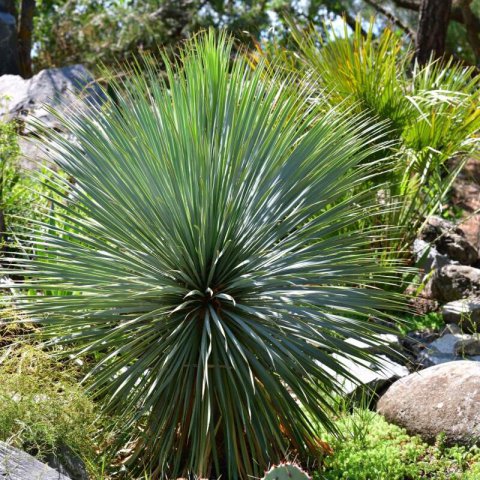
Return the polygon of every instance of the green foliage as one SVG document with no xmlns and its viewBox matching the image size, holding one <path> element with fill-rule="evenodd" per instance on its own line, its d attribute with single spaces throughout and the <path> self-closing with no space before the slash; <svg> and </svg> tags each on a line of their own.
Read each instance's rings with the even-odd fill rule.
<svg viewBox="0 0 480 480">
<path fill-rule="evenodd" d="M 301 24 L 327 18 L 328 14 L 324 7 L 340 15 L 352 0 L 311 0 L 306 8 L 301 7 L 296 0 L 268 0 L 260 2 L 253 0 L 234 2 L 227 0 L 151 0 L 147 1 L 127 0 L 37 0 L 34 37 L 36 47 L 33 61 L 37 71 L 43 68 L 58 67 L 68 64 L 81 63 L 94 70 L 101 64 L 116 66 L 135 59 L 142 52 L 159 53 L 161 48 L 169 47 L 175 52 L 184 40 L 202 29 L 213 27 L 231 32 L 245 44 L 252 44 L 252 40 L 267 37 L 283 40 L 286 36 L 287 29 L 283 17 L 286 12 L 296 17 Z"/>
<path fill-rule="evenodd" d="M 16 239 L 12 237 L 12 232 L 10 228 L 10 223 L 15 221 L 17 232 L 28 230 L 31 220 L 42 217 L 42 210 L 48 203 L 39 190 L 39 182 L 34 173 L 22 171 L 18 163 L 18 159 L 20 152 L 15 122 L 4 123 L 0 121 L 0 251 L 13 248 L 16 243 Z"/>
<path fill-rule="evenodd" d="M 23 346 L 11 346 L 2 352 L 0 363 L 0 439 L 43 458 L 49 454 L 54 453 L 59 447 L 67 445 L 81 457 L 93 458 L 95 454 L 93 439 L 98 429 L 98 415 L 92 402 L 85 394 L 82 388 L 75 381 L 79 374 L 66 364 L 57 363 L 36 347 L 25 345 Z"/>
<path fill-rule="evenodd" d="M 431 312 L 423 315 L 414 315 L 403 318 L 401 323 L 399 323 L 398 327 L 401 333 L 405 334 L 412 331 L 433 330 L 440 330 L 446 326 L 441 313 Z"/>
<path fill-rule="evenodd" d="M 17 139 L 17 135 L 15 131 L 15 127 L 14 123 L 10 123 L 0 122 L 0 158 L 2 163 L 6 163 L 17 157 L 19 150 Z"/>
<path fill-rule="evenodd" d="M 462 163 L 461 159 L 478 148 L 478 133 L 480 129 L 480 111 L 477 107 L 480 97 L 480 75 L 476 75 L 474 69 L 455 64 L 452 60 L 445 63 L 431 62 L 421 68 L 416 65 L 410 69 L 413 53 L 412 45 L 403 45 L 398 36 L 387 27 L 377 39 L 374 35 L 373 19 L 366 36 L 362 32 L 361 22 L 357 21 L 355 32 L 350 36 L 346 23 L 341 36 L 332 30 L 327 40 L 314 28 L 304 31 L 292 25 L 293 36 L 300 51 L 300 65 L 297 61 L 299 81 L 315 82 L 320 93 L 331 105 L 352 113 L 365 113 L 373 118 L 387 121 L 391 128 L 387 136 L 396 144 L 389 149 L 391 167 L 384 177 L 386 185 L 377 187 L 379 201 L 397 205 L 397 209 L 391 209 L 385 222 L 399 226 L 401 231 L 394 255 L 405 251 L 410 245 L 425 217 L 434 213 L 441 213 L 443 202 Z M 446 162 L 453 157 L 460 159 L 457 169 L 450 170 Z M 290 70 L 293 64 L 282 55 L 278 58 Z"/>
<path fill-rule="evenodd" d="M 79 354 L 86 354 L 96 363 L 91 369 L 92 388 L 104 399 L 106 408 L 121 415 L 119 426 L 135 448 L 129 468 L 175 477 L 190 471 L 203 476 L 216 473 L 230 479 L 262 474 L 268 464 L 281 461 L 289 448 L 303 458 L 320 455 L 313 418 L 329 429 L 335 428 L 330 421 L 334 371 L 349 375 L 330 352 L 363 359 L 366 353 L 345 342 L 346 336 L 369 340 L 375 327 L 368 317 L 386 318 L 388 311 L 402 309 L 402 299 L 382 288 L 398 282 L 398 265 L 377 262 L 380 251 L 371 247 L 372 230 L 353 228 L 361 217 L 375 214 L 363 203 L 370 194 L 353 194 L 374 172 L 365 160 L 385 150 L 383 126 L 361 116 L 306 111 L 302 96 L 289 96 L 294 79 L 283 86 L 267 80 L 263 64 L 252 71 L 243 57 L 231 64 L 232 42 L 210 34 L 187 45 L 176 65 L 166 60 L 168 78 L 164 82 L 156 69 L 132 73 L 116 87 L 117 101 L 87 118 L 77 114 L 61 121 L 77 143 L 51 131 L 46 141 L 54 159 L 68 177 L 56 175 L 48 187 L 64 198 L 55 203 L 60 220 L 55 226 L 39 220 L 28 237 L 33 245 L 10 259 L 19 267 L 13 273 L 26 277 L 11 288 L 19 289 L 16 305 L 41 324 L 40 335 Z M 43 295 L 59 290 L 71 295 Z"/>
<path fill-rule="evenodd" d="M 310 477 L 301 468 L 294 464 L 290 463 L 285 463 L 277 466 L 273 466 L 269 471 L 264 474 L 263 480 L 287 480 L 291 479 L 294 480 L 309 480 Z"/>
<path fill-rule="evenodd" d="M 351 424 L 365 421 L 365 412 L 357 410 L 352 414 L 341 417 L 337 423 L 342 435 L 339 439 L 326 433 L 323 438 L 331 444 L 334 453 L 325 459 L 323 469 L 313 476 L 315 480 L 419 480 L 425 478 L 433 478 L 437 480 L 473 480 L 480 470 L 480 452 L 478 448 L 453 447 L 447 448 L 438 443 L 432 446 L 425 444 L 417 437 L 410 437 L 403 429 L 387 423 L 380 415 L 368 411 L 367 433 L 360 437 L 350 435 Z"/>
</svg>

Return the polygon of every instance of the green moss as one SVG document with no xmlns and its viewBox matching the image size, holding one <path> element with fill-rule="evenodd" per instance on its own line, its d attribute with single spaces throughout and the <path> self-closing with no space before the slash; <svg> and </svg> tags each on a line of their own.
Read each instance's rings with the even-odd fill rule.
<svg viewBox="0 0 480 480">
<path fill-rule="evenodd" d="M 439 439 L 436 445 L 430 446 L 422 442 L 420 438 L 407 435 L 405 430 L 387 423 L 381 416 L 374 413 L 358 410 L 352 415 L 345 415 L 336 422 L 343 437 L 338 439 L 326 434 L 321 437 L 333 447 L 334 454 L 326 458 L 322 470 L 314 475 L 315 480 L 413 480 L 421 479 L 452 480 L 472 480 L 480 478 L 480 450 L 476 448 L 468 449 L 463 447 L 445 448 Z"/>
<path fill-rule="evenodd" d="M 2 355 L 0 365 L 0 439 L 29 452 L 41 459 L 53 452 L 61 445 L 67 445 L 82 458 L 91 458 L 95 456 L 94 439 L 99 427 L 99 418 L 94 404 L 76 382 L 77 374 L 72 368 L 54 361 L 45 353 L 33 346 L 10 347 Z"/>
</svg>

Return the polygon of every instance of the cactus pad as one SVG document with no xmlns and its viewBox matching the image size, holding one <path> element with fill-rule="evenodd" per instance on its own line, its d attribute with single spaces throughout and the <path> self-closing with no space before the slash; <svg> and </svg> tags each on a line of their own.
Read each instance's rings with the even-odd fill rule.
<svg viewBox="0 0 480 480">
<path fill-rule="evenodd" d="M 296 465 L 292 463 L 285 463 L 277 466 L 273 466 L 270 470 L 266 472 L 262 480 L 310 480 L 310 477 L 300 468 Z"/>
</svg>

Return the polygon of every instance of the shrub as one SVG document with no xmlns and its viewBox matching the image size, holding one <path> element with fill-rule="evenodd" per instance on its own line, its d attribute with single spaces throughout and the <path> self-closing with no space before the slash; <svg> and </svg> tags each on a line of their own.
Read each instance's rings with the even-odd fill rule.
<svg viewBox="0 0 480 480">
<path fill-rule="evenodd" d="M 124 82 L 113 87 L 117 100 L 86 118 L 75 112 L 60 121 L 77 140 L 74 144 L 51 131 L 46 141 L 57 165 L 76 181 L 71 185 L 59 175 L 51 189 L 66 196 L 56 204 L 59 221 L 55 226 L 39 221 L 31 235 L 36 248 L 26 247 L 27 255 L 12 255 L 18 267 L 15 273 L 26 277 L 13 288 L 35 290 L 39 295 L 17 295 L 17 305 L 40 323 L 43 336 L 97 362 L 90 372 L 94 390 L 105 402 L 106 408 L 121 415 L 124 433 L 136 448 L 129 461 L 132 470 L 146 468 L 155 478 L 163 475 L 173 478 L 190 471 L 201 476 L 216 474 L 231 479 L 261 475 L 268 464 L 282 460 L 288 448 L 301 458 L 322 454 L 312 417 L 331 430 L 331 402 L 335 372 L 345 372 L 333 352 L 362 359 L 366 354 L 343 340 L 351 335 L 370 343 L 374 326 L 368 319 L 402 307 L 402 300 L 382 287 L 397 283 L 398 265 L 378 262 L 381 250 L 372 243 L 372 229 L 352 229 L 361 217 L 375 214 L 379 206 L 366 207 L 363 193 L 352 194 L 374 173 L 368 159 L 387 147 L 377 139 L 384 134 L 382 125 L 353 115 L 347 119 L 333 111 L 320 117 L 314 109 L 306 110 L 302 96 L 291 96 L 293 80 L 283 85 L 268 82 L 262 64 L 253 71 L 242 57 L 232 63 L 230 40 L 210 34 L 187 45 L 176 65 L 166 59 L 167 79 L 151 69 L 145 73 L 132 72 Z M 59 290 L 72 295 L 51 294 Z"/>
<path fill-rule="evenodd" d="M 430 446 L 422 442 L 420 438 L 407 435 L 405 430 L 386 422 L 383 417 L 375 413 L 357 410 L 352 414 L 344 415 L 336 422 L 342 437 L 336 438 L 326 433 L 323 438 L 331 443 L 334 453 L 326 459 L 323 468 L 314 476 L 314 480 L 396 480 L 432 478 L 439 480 L 458 480 L 473 479 L 480 466 L 480 454 L 478 448 L 455 447 L 446 449 L 439 444 Z M 351 435 L 352 424 L 364 423 L 365 434 L 360 436 Z"/>
<path fill-rule="evenodd" d="M 25 172 L 19 167 L 18 162 L 20 151 L 15 122 L 7 123 L 0 121 L 0 251 L 3 252 L 8 249 L 15 248 L 16 239 L 12 237 L 11 223 L 15 222 L 17 233 L 28 229 L 30 220 L 36 218 L 42 218 L 42 210 L 47 204 L 39 192 L 35 193 L 34 189 L 39 187 L 39 182 L 34 172 Z"/>
<path fill-rule="evenodd" d="M 93 403 L 85 394 L 83 390 L 75 381 L 79 374 L 66 365 L 57 363 L 36 347 L 28 345 L 7 348 L 3 350 L 0 365 L 0 439 L 22 449 L 26 450 L 42 459 L 65 445 L 81 456 L 93 458 L 95 451 L 93 439 L 96 433 L 98 416 Z"/>
<path fill-rule="evenodd" d="M 350 33 L 346 22 L 343 31 L 338 34 L 332 26 L 326 26 L 330 34 L 312 28 L 305 32 L 292 25 L 292 33 L 299 50 L 294 64 L 284 52 L 277 53 L 278 60 L 302 82 L 316 85 L 320 108 L 324 108 L 325 103 L 353 114 L 362 113 L 388 122 L 390 129 L 387 135 L 395 143 L 389 154 L 383 151 L 382 156 L 393 161 L 383 177 L 386 184 L 374 187 L 383 201 L 399 206 L 389 212 L 383 222 L 400 226 L 399 239 L 391 254 L 395 256 L 402 255 L 410 246 L 426 216 L 442 213 L 443 203 L 465 157 L 478 149 L 478 134 L 480 130 L 480 111 L 477 106 L 480 99 L 480 77 L 473 68 L 467 68 L 452 61 L 431 61 L 424 66 L 412 65 L 413 47 L 402 43 L 399 37 L 388 27 L 376 38 L 373 19 L 365 36 L 363 32 L 361 20 L 357 20 L 355 32 Z M 457 167 L 452 167 L 447 161 L 457 158 Z M 311 90 L 306 100 L 311 100 Z"/>
</svg>

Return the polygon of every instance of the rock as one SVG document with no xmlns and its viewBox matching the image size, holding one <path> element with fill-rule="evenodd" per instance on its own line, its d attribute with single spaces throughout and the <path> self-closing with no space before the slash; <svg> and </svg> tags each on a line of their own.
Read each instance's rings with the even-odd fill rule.
<svg viewBox="0 0 480 480">
<path fill-rule="evenodd" d="M 463 333 L 456 324 L 448 324 L 441 334 L 426 331 L 424 332 L 414 332 L 410 333 L 402 340 L 406 351 L 413 358 L 411 362 L 414 366 L 424 368 L 470 357 L 467 359 L 478 361 L 480 357 L 480 335 L 471 335 Z"/>
<path fill-rule="evenodd" d="M 61 445 L 54 454 L 49 455 L 46 459 L 48 465 L 62 474 L 67 476 L 73 480 L 89 480 L 89 476 L 84 463 L 67 445 Z"/>
<path fill-rule="evenodd" d="M 7 101 L 0 102 L 0 118 L 16 119 L 25 124 L 19 144 L 22 153 L 20 164 L 27 168 L 35 168 L 37 161 L 45 159 L 45 154 L 36 141 L 35 128 L 30 121 L 35 119 L 41 122 L 46 127 L 62 131 L 62 125 L 48 109 L 53 108 L 62 115 L 67 115 L 71 109 L 79 109 L 86 114 L 90 105 L 101 105 L 106 98 L 98 84 L 94 82 L 92 75 L 81 64 L 68 67 L 43 70 L 28 80 L 16 75 L 4 75 L 0 77 L 0 98 L 7 96 Z M 79 97 L 83 99 L 85 103 L 79 101 Z"/>
<path fill-rule="evenodd" d="M 452 233 L 461 235 L 461 232 L 459 228 L 455 226 L 455 224 L 449 221 L 437 216 L 431 216 L 426 219 L 425 223 L 420 232 L 420 238 L 429 243 L 435 243 L 441 235 L 448 235 Z"/>
<path fill-rule="evenodd" d="M 420 363 L 424 366 L 430 366 L 448 362 L 462 358 L 480 355 L 480 339 L 478 335 L 471 335 L 460 333 L 446 333 L 429 344 L 420 352 L 419 357 Z"/>
<path fill-rule="evenodd" d="M 16 27 L 16 21 L 14 16 L 4 11 L 0 4 L 0 60 L 1 58 L 0 67 L 0 75 L 15 73 L 19 73 L 18 54 L 17 32 Z"/>
<path fill-rule="evenodd" d="M 459 339 L 456 343 L 454 347 L 454 351 L 455 355 L 462 357 L 469 356 L 480 356 L 480 338 L 477 334 L 472 336 L 467 338 Z"/>
<path fill-rule="evenodd" d="M 448 265 L 436 270 L 432 277 L 431 284 L 431 292 L 434 298 L 441 303 L 446 303 L 468 297 L 480 292 L 480 269 L 464 265 Z"/>
<path fill-rule="evenodd" d="M 355 338 L 347 338 L 345 342 L 358 348 L 370 353 L 379 354 L 387 354 L 391 353 L 398 357 L 400 351 L 402 347 L 398 336 L 393 334 L 386 333 L 384 334 L 378 334 L 368 343 L 359 340 Z"/>
<path fill-rule="evenodd" d="M 446 255 L 439 253 L 435 246 L 421 239 L 415 239 L 412 250 L 416 264 L 428 274 L 431 270 L 440 268 L 444 266 L 452 263 L 452 260 Z"/>
<path fill-rule="evenodd" d="M 454 355 L 455 349 L 458 342 L 463 340 L 467 337 L 460 334 L 451 334 L 449 333 L 442 336 L 436 340 L 431 343 L 429 347 L 437 351 L 442 354 Z"/>
<path fill-rule="evenodd" d="M 458 177 L 453 186 L 453 200 L 455 205 L 465 210 L 470 213 L 477 211 L 480 207 L 480 186 L 478 181 L 473 181 L 464 177 Z M 461 229 L 461 223 L 458 227 Z"/>
<path fill-rule="evenodd" d="M 3 442 L 0 442 L 0 478 L 8 480 L 70 480 L 69 477 L 62 474 L 45 464 L 39 461 L 30 455 Z"/>
<path fill-rule="evenodd" d="M 456 335 L 457 334 L 462 334 L 462 331 L 458 324 L 452 323 L 447 323 L 442 334 L 443 335 L 448 333 Z"/>
<path fill-rule="evenodd" d="M 420 364 L 424 367 L 428 367 L 445 363 L 450 362 L 457 359 L 456 346 L 458 343 L 468 337 L 461 334 L 455 334 L 447 333 L 430 343 L 424 346 L 423 350 L 419 352 L 418 359 Z"/>
<path fill-rule="evenodd" d="M 423 368 L 432 364 L 429 361 L 425 362 L 425 353 L 428 348 L 428 345 L 440 336 L 439 332 L 430 330 L 422 330 L 420 331 L 414 331 L 410 332 L 402 338 L 402 344 L 404 352 L 408 355 L 411 366 L 411 369 L 415 370 L 419 367 Z"/>
<path fill-rule="evenodd" d="M 463 210 L 463 217 L 458 225 L 464 234 L 465 238 L 478 250 L 480 247 L 480 214 L 476 213 L 480 210 L 480 163 L 477 159 L 469 158 L 461 174 L 458 176 L 453 185 L 452 200 L 455 205 Z"/>
<path fill-rule="evenodd" d="M 442 313 L 445 323 L 458 325 L 462 331 L 469 332 L 473 332 L 480 331 L 480 298 L 472 297 L 464 299 L 458 300 L 445 304 L 442 308 Z"/>
<path fill-rule="evenodd" d="M 23 79 L 19 76 L 13 75 L 5 75 L 0 78 L 0 96 L 8 96 L 9 100 L 0 107 L 0 115 L 23 120 L 27 120 L 32 117 L 39 119 L 48 127 L 61 129 L 61 125 L 51 113 L 44 106 L 52 107 L 63 113 L 67 112 L 69 108 L 76 107 L 85 108 L 83 104 L 78 101 L 78 96 L 82 97 L 87 104 L 94 105 L 100 105 L 105 99 L 104 94 L 89 72 L 81 65 L 74 65 L 68 67 L 48 69 L 41 71 L 30 79 Z"/>
<path fill-rule="evenodd" d="M 478 443 L 480 439 L 480 363 L 469 361 L 457 361 L 441 364 L 409 375 L 395 382 L 379 400 L 377 406 L 377 411 L 384 416 L 388 421 L 404 428 L 411 434 L 420 435 L 423 440 L 429 443 L 433 443 L 439 434 L 444 433 L 446 445 L 463 445 L 470 446 Z"/>
<path fill-rule="evenodd" d="M 420 238 L 426 242 L 431 243 L 435 246 L 439 253 L 445 255 L 452 260 L 457 261 L 464 265 L 472 265 L 476 263 L 478 259 L 478 254 L 475 248 L 465 237 L 463 231 L 452 223 L 439 217 L 433 216 L 428 218 L 420 233 Z"/>
<path fill-rule="evenodd" d="M 466 161 L 460 173 L 459 177 L 469 179 L 480 185 L 480 159 L 473 157 L 469 157 Z"/>
<path fill-rule="evenodd" d="M 372 396 L 383 388 L 390 384 L 395 380 L 403 377 L 409 374 L 408 369 L 384 355 L 373 355 L 371 362 L 357 359 L 353 360 L 351 358 L 334 354 L 333 357 L 341 363 L 344 368 L 348 371 L 352 378 L 347 378 L 340 374 L 335 374 L 336 382 L 340 387 L 344 395 L 348 396 L 357 400 L 366 392 L 368 396 Z M 323 367 L 333 373 L 329 368 Z"/>
<path fill-rule="evenodd" d="M 480 249 L 480 214 L 471 214 L 462 220 L 460 227 L 464 234 L 466 239 L 478 250 Z"/>
</svg>

